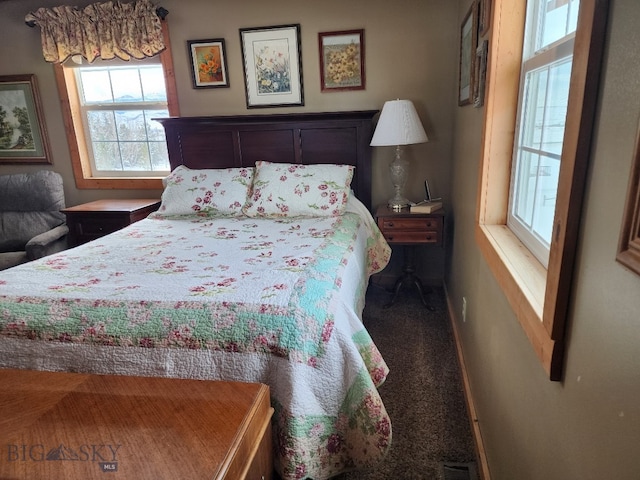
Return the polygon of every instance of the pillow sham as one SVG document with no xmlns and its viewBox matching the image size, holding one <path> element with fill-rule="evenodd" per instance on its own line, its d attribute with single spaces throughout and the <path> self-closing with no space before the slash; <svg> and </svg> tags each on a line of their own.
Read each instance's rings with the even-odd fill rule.
<svg viewBox="0 0 640 480">
<path fill-rule="evenodd" d="M 173 215 L 186 215 L 191 214 L 237 216 L 242 215 L 242 208 L 246 201 L 251 185 L 254 172 L 253 168 L 200 169 L 196 170 L 180 165 L 173 170 L 165 180 L 165 188 L 162 195 L 162 203 L 156 214 L 168 216 Z"/>
<path fill-rule="evenodd" d="M 258 161 L 255 169 L 252 189 L 243 210 L 246 215 L 252 217 L 341 216 L 345 210 L 349 196 L 354 167 L 350 165 L 322 164 L 307 165 Z"/>
</svg>

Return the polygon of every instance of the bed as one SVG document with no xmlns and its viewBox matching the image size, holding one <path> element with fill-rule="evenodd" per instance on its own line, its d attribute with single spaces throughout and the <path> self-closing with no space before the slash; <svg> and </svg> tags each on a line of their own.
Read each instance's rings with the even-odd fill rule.
<svg viewBox="0 0 640 480">
<path fill-rule="evenodd" d="M 325 479 L 350 470 L 372 466 L 383 458 L 391 442 L 391 423 L 377 389 L 384 381 L 389 371 L 361 320 L 369 276 L 389 263 L 390 250 L 371 217 L 370 141 L 374 111 L 159 119 L 165 129 L 172 172 L 166 179 L 161 208 L 148 218 L 103 238 L 46 258 L 0 272 L 0 367 L 93 373 L 260 382 L 270 385 L 274 418 L 274 464 L 282 479 Z"/>
</svg>

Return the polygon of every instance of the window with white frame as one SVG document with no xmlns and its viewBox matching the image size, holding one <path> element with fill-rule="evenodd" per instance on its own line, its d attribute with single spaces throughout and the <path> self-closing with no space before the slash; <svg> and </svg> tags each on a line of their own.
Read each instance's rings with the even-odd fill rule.
<svg viewBox="0 0 640 480">
<path fill-rule="evenodd" d="M 526 23 L 519 94 L 517 134 L 515 138 L 508 219 L 507 225 L 546 268 L 548 263 L 567 110 L 575 35 L 580 0 L 532 0 L 527 2 Z"/>
<path fill-rule="evenodd" d="M 158 63 L 132 62 L 103 62 L 73 68 L 75 75 L 85 140 L 93 177 L 121 177 L 154 176 L 167 174 L 170 169 L 163 126 L 152 119 L 169 116 L 165 78 L 162 65 Z"/>
</svg>

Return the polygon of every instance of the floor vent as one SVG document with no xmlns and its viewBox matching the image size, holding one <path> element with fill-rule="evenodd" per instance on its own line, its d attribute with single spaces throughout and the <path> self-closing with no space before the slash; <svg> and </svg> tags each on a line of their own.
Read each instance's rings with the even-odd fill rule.
<svg viewBox="0 0 640 480">
<path fill-rule="evenodd" d="M 443 474 L 443 480 L 478 480 L 475 463 L 459 463 L 445 462 L 442 464 Z"/>
</svg>

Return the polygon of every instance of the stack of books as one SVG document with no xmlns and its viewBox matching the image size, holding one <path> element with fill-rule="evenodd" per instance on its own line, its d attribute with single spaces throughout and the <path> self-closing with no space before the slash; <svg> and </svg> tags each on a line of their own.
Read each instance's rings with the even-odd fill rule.
<svg viewBox="0 0 640 480">
<path fill-rule="evenodd" d="M 426 202 L 421 202 L 414 204 L 410 206 L 410 212 L 415 213 L 431 213 L 438 210 L 442 208 L 442 202 L 434 201 L 428 202 L 424 201 Z"/>
</svg>

